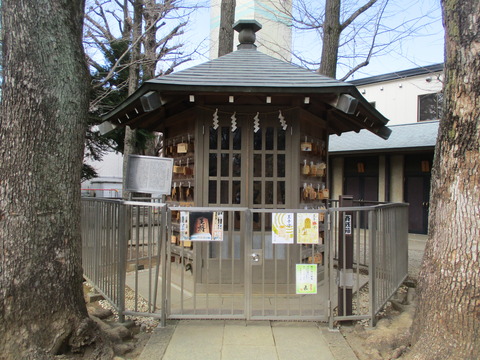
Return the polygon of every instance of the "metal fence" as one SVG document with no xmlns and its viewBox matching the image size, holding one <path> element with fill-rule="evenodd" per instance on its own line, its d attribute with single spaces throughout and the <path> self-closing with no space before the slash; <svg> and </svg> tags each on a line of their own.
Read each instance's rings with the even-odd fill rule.
<svg viewBox="0 0 480 360">
<path fill-rule="evenodd" d="M 408 205 L 384 205 L 386 206 L 377 207 L 372 217 L 372 227 L 374 230 L 372 234 L 370 258 L 369 261 L 371 287 L 370 293 L 371 303 L 371 314 L 377 314 L 389 299 L 404 281 L 408 273 Z"/>
<path fill-rule="evenodd" d="M 373 327 L 378 313 L 401 285 L 408 275 L 408 204 L 382 204 L 381 205 L 332 208 L 328 209 L 329 227 L 327 242 L 330 247 L 330 269 L 332 276 L 330 284 L 332 297 L 333 311 L 329 320 L 331 327 L 334 321 L 357 320 L 369 319 Z"/>
<path fill-rule="evenodd" d="M 121 319 L 126 315 L 141 315 L 157 317 L 161 317 L 159 304 L 160 300 L 157 296 L 159 283 L 162 248 L 164 241 L 167 208 L 165 204 L 102 199 L 82 198 L 82 260 L 85 278 L 107 299 L 118 312 Z M 128 288 L 130 292 L 126 293 L 127 273 L 131 275 Z M 139 280 L 139 273 L 145 268 L 145 274 Z M 126 307 L 126 296 L 130 301 Z"/>
<path fill-rule="evenodd" d="M 82 199 L 82 243 L 84 275 L 118 311 L 122 320 L 125 315 L 141 315 L 161 318 L 164 325 L 166 318 L 231 318 L 328 321 L 332 327 L 335 321 L 369 319 L 373 326 L 377 314 L 407 276 L 408 206 L 404 204 L 386 204 L 359 207 L 299 210 L 228 208 L 180 208 L 158 203 L 97 199 Z M 300 244 L 295 231 L 293 244 L 272 244 L 272 212 L 293 214 L 316 213 L 320 221 L 319 244 Z M 209 214 L 222 211 L 224 224 L 223 242 L 195 242 L 195 246 L 187 242 L 179 242 L 172 232 L 178 233 L 178 218 L 194 213 Z M 295 291 L 295 266 L 301 264 L 317 264 L 317 294 L 300 296 Z"/>
<path fill-rule="evenodd" d="M 119 312 L 123 311 L 122 304 L 124 303 L 125 261 L 125 247 L 122 242 L 125 237 L 126 225 L 124 221 L 125 217 L 125 208 L 122 202 L 113 200 L 82 199 L 82 211 L 81 215 L 82 221 L 82 260 L 84 276 Z"/>
</svg>

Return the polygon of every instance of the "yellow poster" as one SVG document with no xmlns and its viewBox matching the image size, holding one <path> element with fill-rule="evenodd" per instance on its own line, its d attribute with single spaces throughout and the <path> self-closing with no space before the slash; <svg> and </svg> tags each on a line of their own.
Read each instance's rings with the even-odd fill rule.
<svg viewBox="0 0 480 360">
<path fill-rule="evenodd" d="M 294 244 L 294 217 L 293 213 L 272 213 L 272 244 Z"/>
<path fill-rule="evenodd" d="M 319 244 L 319 218 L 318 213 L 297 213 L 297 243 L 302 244 Z"/>
</svg>

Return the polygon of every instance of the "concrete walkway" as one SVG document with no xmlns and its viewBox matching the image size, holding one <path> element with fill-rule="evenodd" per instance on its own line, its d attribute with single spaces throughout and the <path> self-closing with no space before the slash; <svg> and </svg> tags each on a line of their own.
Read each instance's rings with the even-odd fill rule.
<svg viewBox="0 0 480 360">
<path fill-rule="evenodd" d="M 156 328 L 138 360 L 187 360 L 271 360 L 290 360 L 295 359 L 310 360 L 354 360 L 358 359 L 340 332 L 330 332 L 327 325 L 322 323 L 307 322 L 256 321 L 234 320 L 168 320 L 166 328 Z M 418 274 L 419 266 L 423 255 L 427 236 L 421 235 L 409 234 L 409 274 L 415 278 Z"/>
<path fill-rule="evenodd" d="M 180 321 L 168 321 L 167 328 L 156 328 L 138 360 L 160 359 L 167 360 L 287 360 L 297 359 L 308 360 L 355 360 L 357 357 L 339 332 L 330 332 L 326 324 L 320 324 L 312 322 L 286 322 L 264 321 L 226 320 L 182 320 Z"/>
</svg>

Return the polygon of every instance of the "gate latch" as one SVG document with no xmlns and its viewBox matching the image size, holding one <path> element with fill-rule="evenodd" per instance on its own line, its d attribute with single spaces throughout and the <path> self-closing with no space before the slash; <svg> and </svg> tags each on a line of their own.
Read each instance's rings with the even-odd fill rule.
<svg viewBox="0 0 480 360">
<path fill-rule="evenodd" d="M 252 250 L 254 251 L 251 255 L 251 261 L 252 265 L 262 265 L 263 261 L 263 253 L 262 249 L 257 249 L 259 250 Z"/>
</svg>

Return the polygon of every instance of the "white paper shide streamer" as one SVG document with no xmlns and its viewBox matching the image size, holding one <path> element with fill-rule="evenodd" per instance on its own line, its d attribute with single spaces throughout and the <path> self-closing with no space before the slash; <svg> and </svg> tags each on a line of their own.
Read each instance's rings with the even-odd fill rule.
<svg viewBox="0 0 480 360">
<path fill-rule="evenodd" d="M 218 112 L 218 108 L 217 108 L 214 113 L 213 116 L 213 129 L 215 130 L 219 127 Z"/>
<path fill-rule="evenodd" d="M 259 113 L 258 111 L 254 118 L 254 132 L 257 133 L 260 128 L 260 124 Z"/>
<path fill-rule="evenodd" d="M 237 127 L 237 123 L 236 119 L 237 121 L 235 114 L 236 116 L 236 112 L 234 112 L 234 113 L 231 117 L 231 131 L 234 132 L 236 131 Z"/>
<path fill-rule="evenodd" d="M 285 131 L 287 128 L 287 124 L 285 119 L 280 109 L 279 112 L 279 117 L 280 123 L 282 127 L 283 130 Z"/>
</svg>

